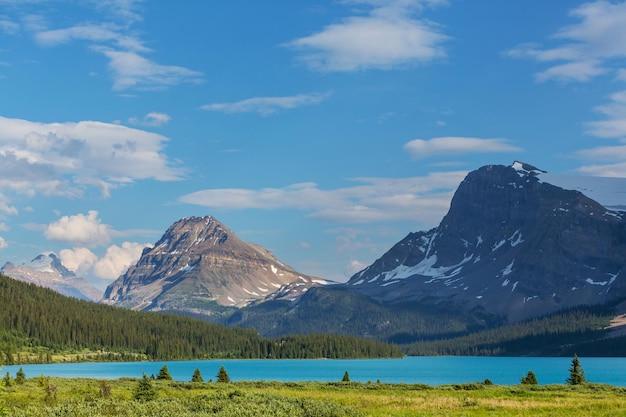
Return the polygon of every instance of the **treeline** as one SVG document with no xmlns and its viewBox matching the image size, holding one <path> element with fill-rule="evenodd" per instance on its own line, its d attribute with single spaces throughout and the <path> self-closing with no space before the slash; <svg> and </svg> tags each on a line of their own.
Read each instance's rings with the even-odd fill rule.
<svg viewBox="0 0 626 417">
<path fill-rule="evenodd" d="M 50 290 L 21 282 L 0 275 L 0 355 L 5 363 L 20 360 L 18 354 L 24 351 L 39 352 L 38 359 L 42 361 L 50 361 L 52 352 L 87 351 L 101 352 L 91 358 L 110 360 L 141 358 L 153 360 L 209 359 L 214 358 L 323 358 L 390 357 L 402 355 L 395 346 L 371 340 L 345 336 L 317 335 L 295 336 L 271 339 L 261 338 L 253 329 L 229 328 L 186 317 L 166 314 L 137 312 L 65 297 Z"/>
<path fill-rule="evenodd" d="M 452 338 L 416 342 L 404 347 L 405 353 L 409 355 L 450 355 L 473 356 L 513 356 L 524 355 L 551 356 L 570 355 L 580 346 L 588 346 L 585 350 L 589 354 L 589 345 L 597 346 L 598 351 L 595 355 L 604 356 L 600 353 L 609 345 L 623 342 L 616 339 L 605 339 L 606 333 L 604 329 L 615 315 L 612 306 L 599 305 L 597 306 L 583 306 L 569 309 L 539 318 Z"/>
</svg>

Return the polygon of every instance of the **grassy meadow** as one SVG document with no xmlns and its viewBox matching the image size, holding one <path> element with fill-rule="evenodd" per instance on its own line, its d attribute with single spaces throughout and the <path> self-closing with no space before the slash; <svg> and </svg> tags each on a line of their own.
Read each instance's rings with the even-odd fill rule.
<svg viewBox="0 0 626 417">
<path fill-rule="evenodd" d="M 7 387 L 0 381 L 0 416 L 30 417 L 49 416 L 65 417 L 84 416 L 158 417 L 225 416 L 385 416 L 568 416 L 626 416 L 626 388 L 597 384 L 536 386 L 532 385 L 499 386 L 480 383 L 437 386 L 348 382 L 322 383 L 245 382 L 223 383 L 178 382 L 163 380 L 149 380 L 148 387 L 142 385 L 142 379 L 123 378 L 118 380 L 68 379 L 39 376 Z M 147 389 L 149 395 L 140 395 Z"/>
</svg>

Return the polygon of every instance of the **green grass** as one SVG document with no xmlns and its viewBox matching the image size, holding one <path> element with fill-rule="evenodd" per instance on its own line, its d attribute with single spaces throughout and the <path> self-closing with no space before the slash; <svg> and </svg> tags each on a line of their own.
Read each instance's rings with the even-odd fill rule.
<svg viewBox="0 0 626 417">
<path fill-rule="evenodd" d="M 152 401 L 138 401 L 133 397 L 139 380 L 127 378 L 105 381 L 90 379 L 73 379 L 40 377 L 27 379 L 26 384 L 0 388 L 0 416 L 32 417 L 47 416 L 71 417 L 78 416 L 100 417 L 105 416 L 139 417 L 244 416 L 432 416 L 491 416 L 544 416 L 548 417 L 593 416 L 626 416 L 626 389 L 607 385 L 589 384 L 578 386 L 557 385 L 541 386 L 504 386 L 477 384 L 446 385 L 434 387 L 418 384 L 338 383 L 239 382 L 227 384 L 208 383 L 204 384 L 167 381 L 151 381 L 157 394 Z"/>
</svg>

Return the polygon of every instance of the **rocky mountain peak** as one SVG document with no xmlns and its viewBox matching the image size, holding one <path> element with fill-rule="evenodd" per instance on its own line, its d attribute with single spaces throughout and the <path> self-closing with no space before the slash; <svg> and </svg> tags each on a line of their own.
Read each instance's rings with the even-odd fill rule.
<svg viewBox="0 0 626 417">
<path fill-rule="evenodd" d="M 457 305 L 470 309 L 478 309 L 515 320 L 542 314 L 573 305 L 598 303 L 622 293 L 626 261 L 626 219 L 622 213 L 609 210 L 578 191 L 564 189 L 542 181 L 540 174 L 544 172 L 531 165 L 515 161 L 511 166 L 489 165 L 469 173 L 454 194 L 449 210 L 438 227 L 426 232 L 411 233 L 373 264 L 350 279 L 349 286 L 376 298 L 392 302 L 411 300 L 439 304 Z"/>
<path fill-rule="evenodd" d="M 287 287 L 306 287 L 323 281 L 300 274 L 274 257 L 272 253 L 263 247 L 242 241 L 228 228 L 212 216 L 183 218 L 172 224 L 152 248 L 146 248 L 138 262 L 107 288 L 104 298 L 105 302 L 139 310 L 159 310 L 180 311 L 192 314 L 206 315 L 216 310 L 216 306 L 229 307 L 240 307 L 265 298 L 274 296 Z"/>
</svg>

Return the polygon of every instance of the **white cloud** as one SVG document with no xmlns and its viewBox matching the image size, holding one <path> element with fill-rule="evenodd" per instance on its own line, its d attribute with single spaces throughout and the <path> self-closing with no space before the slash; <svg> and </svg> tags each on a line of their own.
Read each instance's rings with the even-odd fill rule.
<svg viewBox="0 0 626 417">
<path fill-rule="evenodd" d="M 202 73 L 178 66 L 160 65 L 132 51 L 121 51 L 108 48 L 98 47 L 92 48 L 110 59 L 109 65 L 114 77 L 114 82 L 113 89 L 118 91 L 133 88 L 150 90 L 151 89 L 158 89 L 184 83 L 198 83 L 202 82 Z"/>
<path fill-rule="evenodd" d="M 294 96 L 272 97 L 255 97 L 236 102 L 226 103 L 215 103 L 201 106 L 201 110 L 214 111 L 219 111 L 227 113 L 241 113 L 254 112 L 266 116 L 273 114 L 280 110 L 290 109 L 319 103 L 325 100 L 329 97 L 331 92 L 323 93 L 299 94 Z"/>
<path fill-rule="evenodd" d="M 453 154 L 480 153 L 511 152 L 521 152 L 521 148 L 511 145 L 507 139 L 486 139 L 467 137 L 439 137 L 428 140 L 416 139 L 405 144 L 404 148 L 408 151 L 412 158 L 419 159 L 433 156 L 442 155 L 447 156 Z"/>
<path fill-rule="evenodd" d="M 8 248 L 9 246 L 5 239 L 2 237 L 0 237 L 0 250 Z"/>
<path fill-rule="evenodd" d="M 322 71 L 351 71 L 373 69 L 389 69 L 428 61 L 447 56 L 442 44 L 450 38 L 440 33 L 440 27 L 430 21 L 417 19 L 412 16 L 426 5 L 432 6 L 446 3 L 442 1 L 394 0 L 380 1 L 351 1 L 347 3 L 368 6 L 372 9 L 364 16 L 351 16 L 338 23 L 328 25 L 320 32 L 288 42 L 285 46 L 300 52 L 299 58 L 312 69 Z"/>
<path fill-rule="evenodd" d="M 0 223 L 0 232 L 6 232 L 10 230 L 9 226 L 8 226 L 4 223 Z"/>
<path fill-rule="evenodd" d="M 91 275 L 92 268 L 98 259 L 97 255 L 87 248 L 81 247 L 75 247 L 71 249 L 64 249 L 59 252 L 59 257 L 63 265 L 75 273 L 77 276 L 84 277 Z"/>
<path fill-rule="evenodd" d="M 144 248 L 151 245 L 132 242 L 123 242 L 121 246 L 116 245 L 112 245 L 107 248 L 103 256 L 99 257 L 90 250 L 84 247 L 75 247 L 71 249 L 65 249 L 60 251 L 59 255 L 62 262 L 67 268 L 75 272 L 78 276 L 102 279 L 105 280 L 114 280 L 122 274 L 139 259 Z"/>
<path fill-rule="evenodd" d="M 541 62 L 562 62 L 553 66 L 537 75 L 537 81 L 543 81 L 554 79 L 564 81 L 575 81 L 584 82 L 613 70 L 611 66 L 612 60 L 626 58 L 626 2 L 610 2 L 603 0 L 599 0 L 592 2 L 586 3 L 572 10 L 569 15 L 579 20 L 579 22 L 560 29 L 553 37 L 561 45 L 551 48 L 546 48 L 533 44 L 523 44 L 507 52 L 510 56 L 531 58 Z"/>
<path fill-rule="evenodd" d="M 267 188 L 258 190 L 242 189 L 208 189 L 185 195 L 180 198 L 181 202 L 222 209 L 295 209 L 309 212 L 310 217 L 332 222 L 349 223 L 364 223 L 401 220 L 416 221 L 432 225 L 441 220 L 448 208 L 453 193 L 467 172 L 442 172 L 432 173 L 423 177 L 399 178 L 357 178 L 352 180 L 360 184 L 352 187 L 329 190 L 323 190 L 313 183 L 294 184 L 283 188 Z"/>
<path fill-rule="evenodd" d="M 109 243 L 111 239 L 108 225 L 102 224 L 98 216 L 98 212 L 94 210 L 90 210 L 87 215 L 80 214 L 69 216 L 64 216 L 55 222 L 48 225 L 44 233 L 45 237 L 50 240 L 71 243 L 78 246 L 85 246 L 90 247 L 103 246 Z"/>
<path fill-rule="evenodd" d="M 92 121 L 73 123 L 40 123 L 23 120 L 0 117 L 0 187 L 31 195 L 37 194 L 79 196 L 84 188 L 94 186 L 102 190 L 106 197 L 109 189 L 138 180 L 151 178 L 161 181 L 179 180 L 182 176 L 182 170 L 170 166 L 170 161 L 162 151 L 164 143 L 169 139 L 161 135 L 123 126 Z"/>
<path fill-rule="evenodd" d="M 131 242 L 124 242 L 121 246 L 113 245 L 108 248 L 103 257 L 94 264 L 93 271 L 95 276 L 102 279 L 115 279 L 125 272 L 130 266 L 135 264 L 140 257 L 144 248 L 150 245 Z"/>
<path fill-rule="evenodd" d="M 148 126 L 153 127 L 160 127 L 168 123 L 171 119 L 169 115 L 162 113 L 155 112 L 151 112 L 147 114 L 142 118 L 136 118 L 134 117 L 129 119 L 129 123 L 136 125 Z"/>
</svg>

